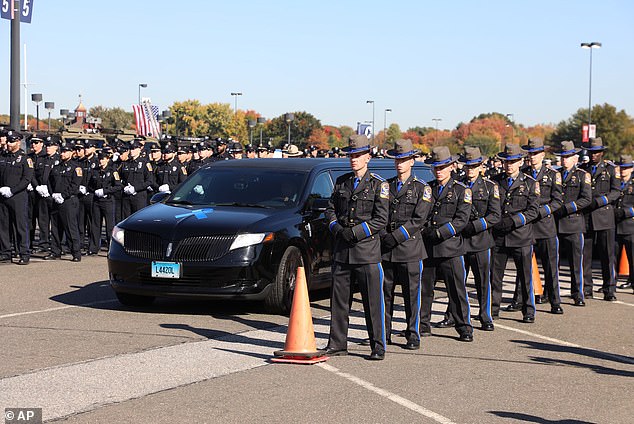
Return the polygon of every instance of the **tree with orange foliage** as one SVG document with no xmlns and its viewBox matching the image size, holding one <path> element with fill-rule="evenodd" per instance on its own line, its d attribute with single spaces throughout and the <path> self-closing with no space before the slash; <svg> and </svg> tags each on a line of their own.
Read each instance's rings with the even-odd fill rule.
<svg viewBox="0 0 634 424">
<path fill-rule="evenodd" d="M 316 146 L 319 149 L 329 149 L 328 139 L 328 135 L 324 128 L 314 128 L 311 133 L 307 141 L 308 144 Z"/>
</svg>

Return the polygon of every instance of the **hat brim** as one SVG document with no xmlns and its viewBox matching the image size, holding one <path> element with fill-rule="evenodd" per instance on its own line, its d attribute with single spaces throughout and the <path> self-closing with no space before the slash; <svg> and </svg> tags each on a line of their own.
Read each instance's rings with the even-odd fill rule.
<svg viewBox="0 0 634 424">
<path fill-rule="evenodd" d="M 531 148 L 527 145 L 522 146 L 520 147 L 528 153 L 532 153 L 541 152 L 545 151 L 545 146 L 543 146 Z"/>
<path fill-rule="evenodd" d="M 504 152 L 499 152 L 496 156 L 500 159 L 504 161 L 512 161 L 521 159 L 525 157 L 527 153 L 523 152 L 513 155 L 509 155 Z"/>
<path fill-rule="evenodd" d="M 561 151 L 552 152 L 556 155 L 559 156 L 570 156 L 576 154 L 577 154 L 582 150 L 579 148 L 575 148 L 571 150 Z"/>
<path fill-rule="evenodd" d="M 586 150 L 595 152 L 607 150 L 605 146 L 595 146 L 593 147 L 587 147 L 585 148 Z"/>
<path fill-rule="evenodd" d="M 424 162 L 427 164 L 429 164 L 435 167 L 437 166 L 441 166 L 448 165 L 454 163 L 458 160 L 458 156 L 454 155 L 452 155 L 448 158 L 440 161 L 434 161 L 433 159 L 429 159 Z"/>
<path fill-rule="evenodd" d="M 466 157 L 462 156 L 460 157 L 459 157 L 458 161 L 468 166 L 470 165 L 474 165 L 483 163 L 484 159 L 483 155 L 478 158 L 472 159 L 466 159 Z"/>
<path fill-rule="evenodd" d="M 415 157 L 420 154 L 420 150 L 418 149 L 414 149 L 408 152 L 400 153 L 396 152 L 395 148 L 390 150 L 388 150 L 385 154 L 386 157 L 392 159 L 400 159 L 411 158 Z"/>
<path fill-rule="evenodd" d="M 348 155 L 352 154 L 369 152 L 371 150 L 371 146 L 367 144 L 367 146 L 358 147 L 354 148 L 348 147 L 341 148 L 340 151 L 341 152 Z"/>
</svg>

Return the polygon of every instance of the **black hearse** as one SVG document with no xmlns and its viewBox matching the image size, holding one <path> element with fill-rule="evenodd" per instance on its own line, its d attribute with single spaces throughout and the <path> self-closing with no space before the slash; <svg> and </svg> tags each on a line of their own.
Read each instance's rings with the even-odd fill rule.
<svg viewBox="0 0 634 424">
<path fill-rule="evenodd" d="M 336 178 L 350 171 L 348 159 L 249 159 L 217 162 L 194 173 L 172 195 L 158 194 L 152 199 L 155 203 L 130 216 L 114 228 L 108 256 L 110 284 L 123 304 L 134 306 L 149 305 L 156 296 L 263 300 L 270 311 L 283 312 L 289 311 L 297 266 L 305 266 L 309 290 L 328 287 L 331 281 L 331 238 L 323 212 L 331 195 Z M 386 179 L 395 175 L 393 160 L 372 159 L 369 168 Z M 414 171 L 418 178 L 428 181 L 432 176 L 429 166 L 417 161 Z"/>
</svg>

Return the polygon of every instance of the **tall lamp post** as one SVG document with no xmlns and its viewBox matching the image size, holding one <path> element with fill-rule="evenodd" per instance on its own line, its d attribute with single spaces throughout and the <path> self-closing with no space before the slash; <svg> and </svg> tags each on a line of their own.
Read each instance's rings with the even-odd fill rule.
<svg viewBox="0 0 634 424">
<path fill-rule="evenodd" d="M 290 130 L 291 126 L 291 123 L 294 119 L 294 114 L 292 113 L 286 113 L 285 116 L 285 120 L 288 126 L 288 143 L 290 146 L 291 142 L 291 134 Z"/>
<path fill-rule="evenodd" d="M 592 107 L 591 103 L 592 83 L 592 50 L 596 48 L 601 48 L 602 43 L 598 42 L 592 42 L 588 43 L 581 43 L 581 48 L 588 49 L 590 50 L 590 55 L 589 78 L 589 97 L 588 124 L 590 127 L 591 121 L 591 111 Z"/>
<path fill-rule="evenodd" d="M 260 129 L 260 143 L 258 144 L 262 145 L 262 135 L 264 123 L 266 122 L 266 118 L 262 117 L 258 117 L 257 120 L 257 124 L 259 125 Z"/>
<path fill-rule="evenodd" d="M 432 118 L 432 122 L 433 120 L 435 123 L 435 130 L 434 141 L 434 145 L 437 141 L 438 133 L 438 124 L 441 120 L 442 122 L 442 118 Z"/>
<path fill-rule="evenodd" d="M 387 141 L 387 134 L 386 130 L 387 126 L 386 127 L 387 118 L 387 114 L 388 112 L 392 112 L 392 109 L 388 108 L 387 107 L 384 111 L 384 145 Z"/>
<path fill-rule="evenodd" d="M 39 104 L 42 102 L 43 98 L 41 93 L 36 93 L 38 94 L 32 94 L 32 100 L 36 105 L 36 130 L 39 131 Z M 26 115 L 25 117 L 25 121 L 27 119 Z"/>
<path fill-rule="evenodd" d="M 140 106 L 141 102 L 141 88 L 147 88 L 148 85 L 145 83 L 141 83 L 139 84 L 138 85 L 138 103 Z"/>
<path fill-rule="evenodd" d="M 252 141 L 253 139 L 253 128 L 255 128 L 256 124 L 256 120 L 249 119 L 247 123 L 249 128 L 249 142 L 252 146 L 253 142 Z"/>
<path fill-rule="evenodd" d="M 512 113 L 510 113 L 505 115 L 508 120 L 509 118 L 509 123 L 506 125 L 510 127 L 510 142 L 512 143 L 514 140 L 514 114 Z M 506 146 L 502 146 L 502 150 L 504 147 Z"/>
<path fill-rule="evenodd" d="M 371 103 L 372 105 L 372 138 L 371 136 L 372 145 L 374 145 L 375 124 L 375 101 L 373 100 L 368 100 L 367 99 L 366 104 Z"/>
<path fill-rule="evenodd" d="M 62 119 L 62 126 L 64 127 L 66 124 L 66 120 L 69 113 L 69 110 L 67 109 L 60 109 L 59 113 Z"/>
<path fill-rule="evenodd" d="M 164 110 L 161 115 L 165 124 L 165 129 L 164 133 L 167 134 L 168 126 L 167 119 L 169 119 L 172 115 L 170 110 Z"/>
<path fill-rule="evenodd" d="M 240 96 L 244 93 L 240 92 L 231 92 L 231 96 L 235 97 L 234 98 L 234 114 L 237 113 L 237 102 L 238 96 Z"/>
<path fill-rule="evenodd" d="M 48 129 L 50 132 L 50 126 L 51 112 L 54 108 L 55 106 L 54 102 L 45 102 L 45 109 L 49 110 L 48 111 Z"/>
</svg>

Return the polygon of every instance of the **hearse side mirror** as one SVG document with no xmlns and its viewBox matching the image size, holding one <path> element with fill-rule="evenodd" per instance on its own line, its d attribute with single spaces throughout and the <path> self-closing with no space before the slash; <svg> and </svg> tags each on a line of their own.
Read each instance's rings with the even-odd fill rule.
<svg viewBox="0 0 634 424">
<path fill-rule="evenodd" d="M 310 206 L 311 210 L 315 213 L 319 213 L 323 212 L 327 209 L 329 202 L 330 199 L 326 198 L 313 198 L 315 199 L 310 199 L 312 200 L 312 204 Z"/>
<path fill-rule="evenodd" d="M 158 192 L 152 196 L 150 200 L 150 204 L 153 204 L 162 202 L 167 199 L 168 196 L 169 198 L 170 193 L 166 192 Z"/>
</svg>

